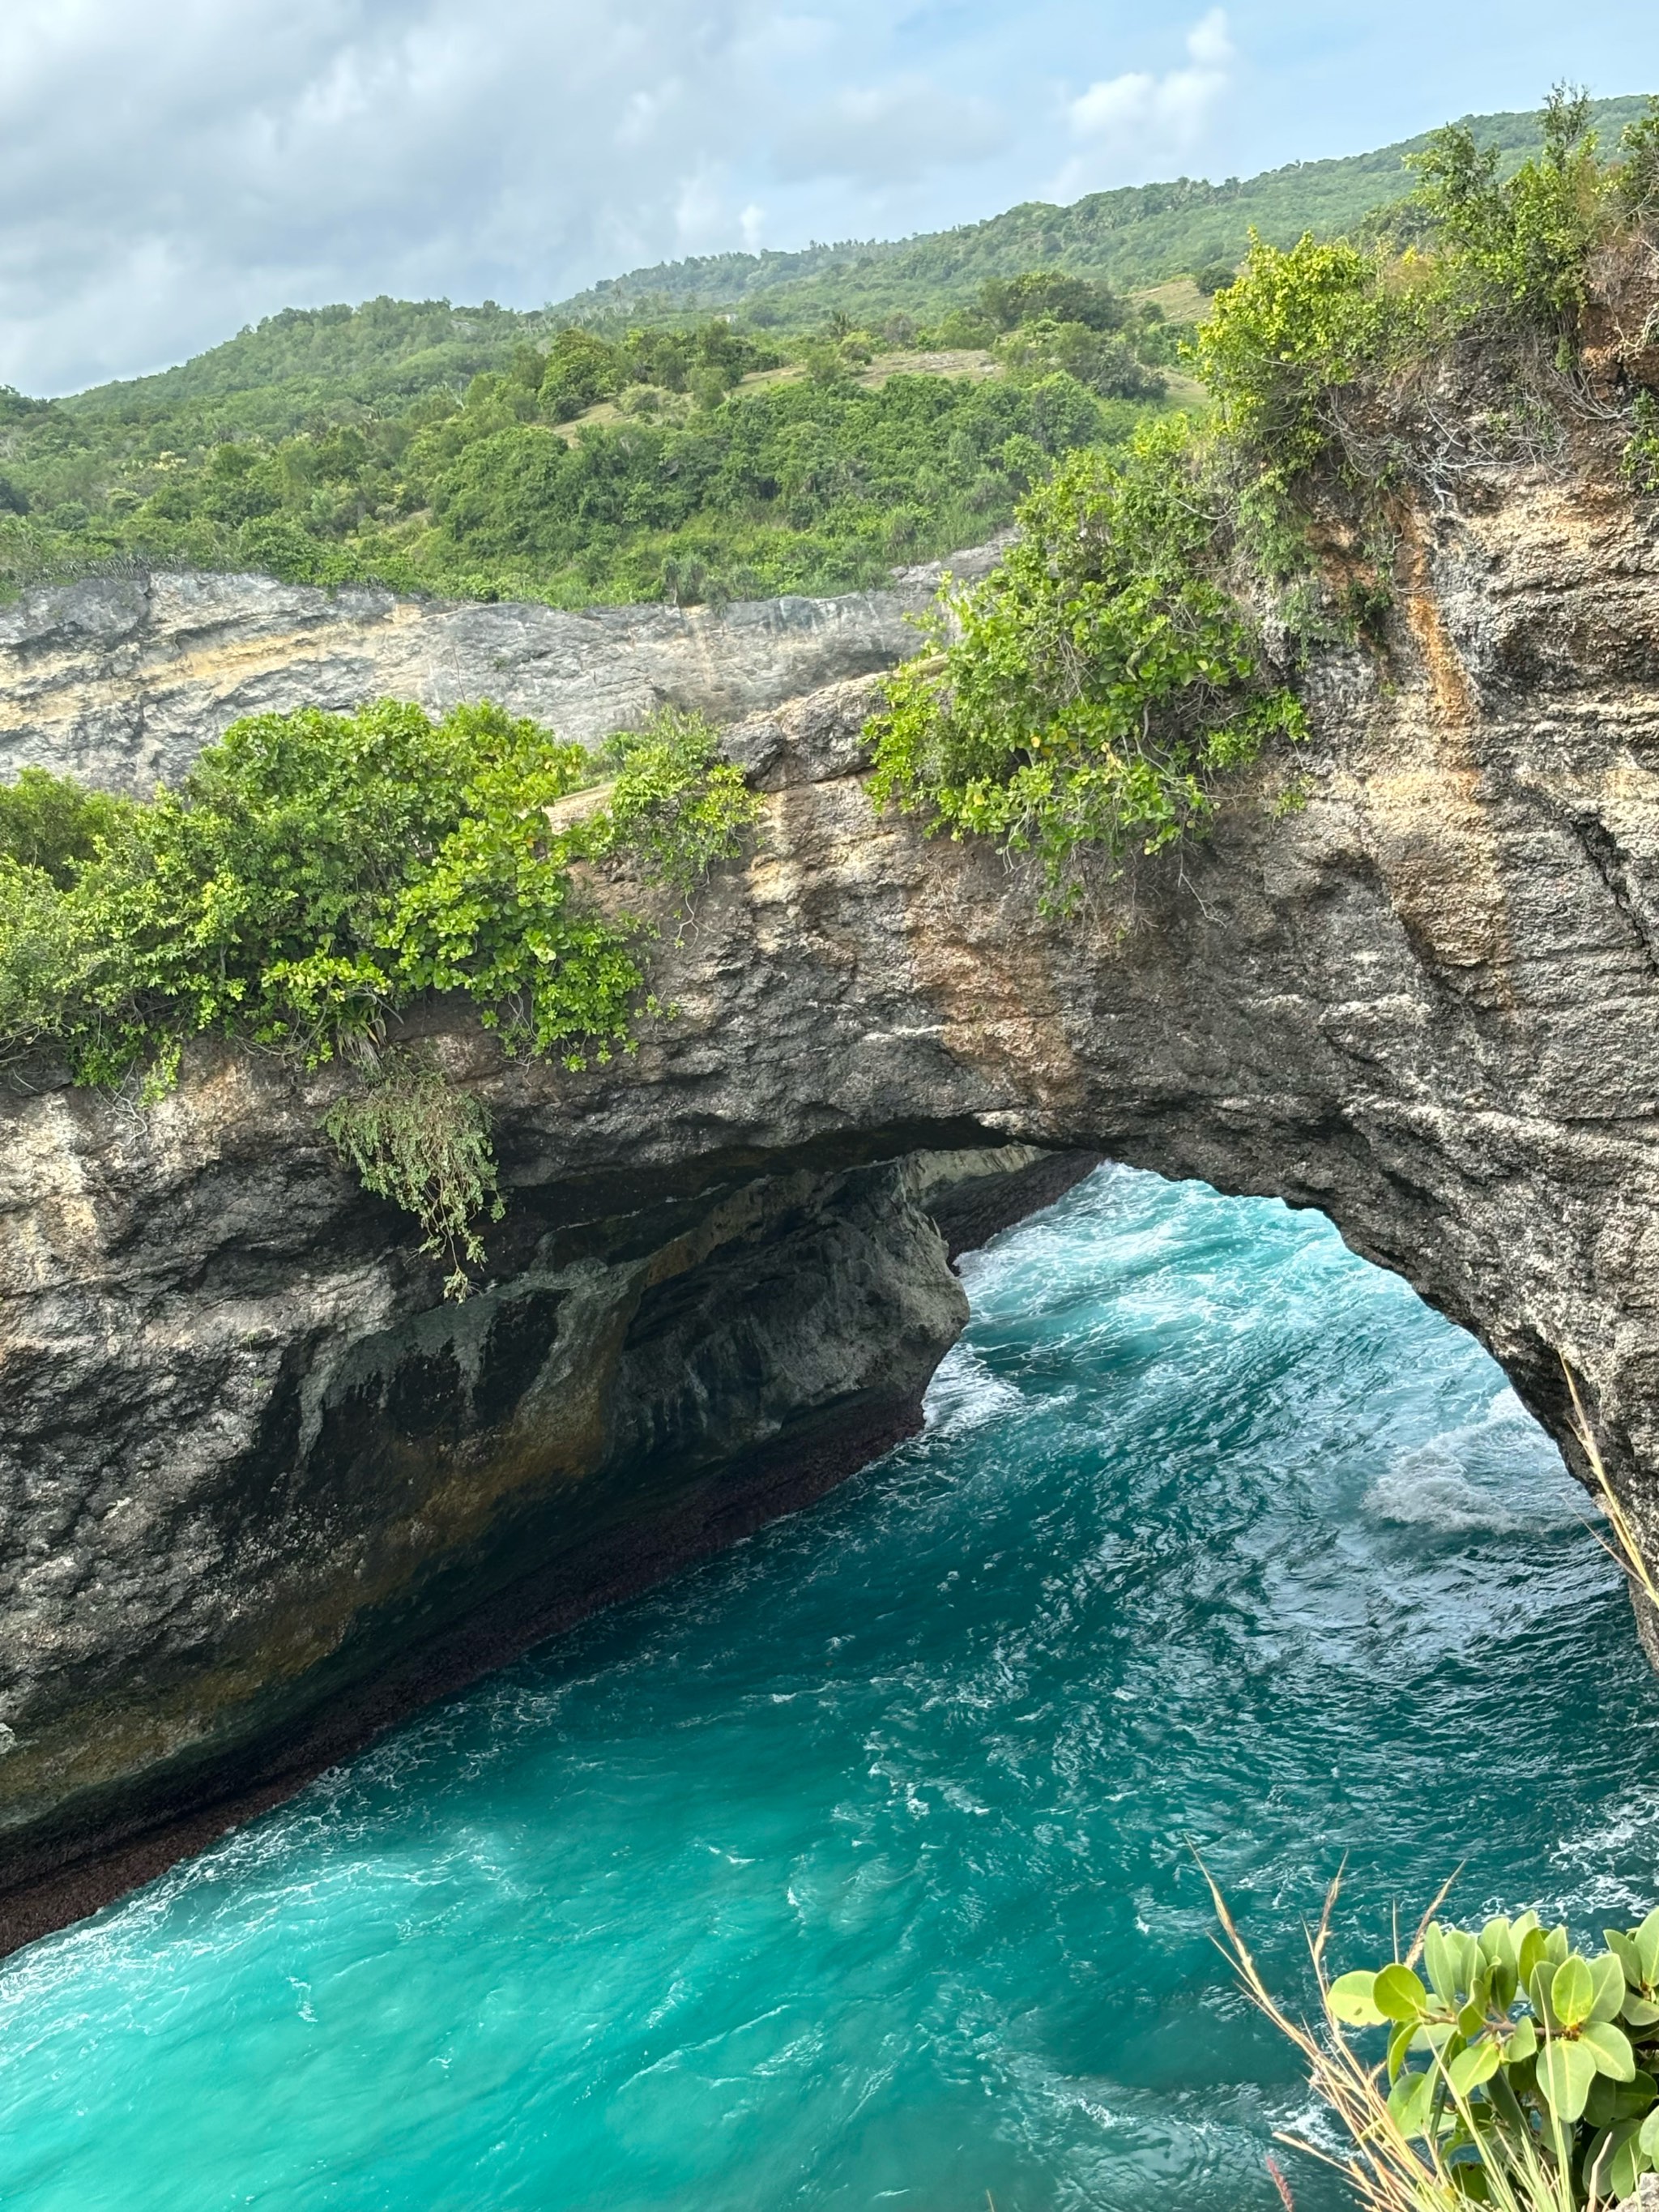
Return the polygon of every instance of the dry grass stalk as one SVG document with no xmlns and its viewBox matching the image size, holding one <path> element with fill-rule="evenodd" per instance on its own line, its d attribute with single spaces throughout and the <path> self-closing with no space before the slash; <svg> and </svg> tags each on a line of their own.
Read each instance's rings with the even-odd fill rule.
<svg viewBox="0 0 1659 2212">
<path fill-rule="evenodd" d="M 1596 1540 L 1635 1580 L 1656 1610 L 1659 1612 L 1659 1588 L 1642 1551 L 1634 1527 L 1613 1488 L 1586 1413 L 1576 1378 L 1564 1356 L 1562 1364 L 1572 1403 L 1574 1432 L 1593 1474 L 1617 1541 L 1617 1551 L 1598 1535 Z"/>
<path fill-rule="evenodd" d="M 1279 2131 L 1275 2138 L 1342 2173 L 1363 2212 L 1468 2212 L 1470 2200 L 1459 2185 L 1437 2142 L 1406 2136 L 1389 2109 L 1385 2065 L 1368 2066 L 1352 2048 L 1330 2006 L 1325 1956 L 1341 1875 L 1330 1885 L 1318 1925 L 1308 1936 L 1324 2017 L 1318 2032 L 1286 2013 L 1269 1990 L 1214 1881 L 1200 1863 L 1223 1934 L 1217 1943 L 1234 1967 L 1248 1996 L 1304 2057 L 1314 2093 L 1328 2106 L 1352 2147 L 1346 2154 L 1332 2152 L 1294 2132 Z M 1604 2212 L 1606 2202 L 1593 2186 L 1587 2204 L 1580 2205 L 1564 2164 L 1532 2139 L 1504 2134 L 1502 2157 L 1484 2166 L 1492 2212 Z M 1446 1884 L 1425 1916 L 1403 1964 L 1411 1965 L 1450 1883 Z M 1473 2133 L 1476 2122 L 1468 2102 L 1446 2077 L 1447 2101 Z M 1431 2060 L 1445 2074 L 1437 2054 Z"/>
</svg>

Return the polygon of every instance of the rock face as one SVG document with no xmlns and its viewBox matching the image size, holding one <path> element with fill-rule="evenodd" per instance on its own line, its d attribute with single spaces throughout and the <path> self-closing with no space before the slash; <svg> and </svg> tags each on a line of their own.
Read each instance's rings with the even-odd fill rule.
<svg viewBox="0 0 1659 2212">
<path fill-rule="evenodd" d="M 0 1804 L 19 1931 L 115 1879 L 75 1870 L 116 1845 L 130 1874 L 228 1801 L 254 1802 L 414 1697 L 813 1490 L 913 1420 L 918 1390 L 963 1312 L 935 1221 L 969 1237 L 1073 1169 L 986 1147 L 1097 1154 L 1326 1210 L 1350 1241 L 1482 1338 L 1571 1456 L 1565 1359 L 1616 1480 L 1651 1542 L 1659 1534 L 1659 544 L 1627 501 L 1521 471 L 1470 485 L 1463 511 L 1408 526 L 1387 653 L 1333 650 L 1306 675 L 1311 743 L 1231 788 L 1210 842 L 1101 885 L 1078 918 L 1041 921 L 1031 885 L 984 850 L 930 841 L 871 808 L 861 774 L 869 682 L 856 678 L 746 717 L 728 738 L 764 799 L 752 855 L 713 882 L 659 981 L 681 1009 L 628 1062 L 583 1074 L 511 1062 L 441 1006 L 426 1024 L 454 1072 L 490 1098 L 512 1205 L 491 1249 L 489 1292 L 447 1309 L 402 1220 L 358 1193 L 316 1133 L 325 1089 L 292 1093 L 245 1063 L 203 1054 L 176 1097 L 146 1118 L 64 1089 L 9 1102 L 3 1154 L 6 1606 Z M 59 1866 L 55 1904 L 23 1893 Z"/>
<path fill-rule="evenodd" d="M 834 599 L 743 602 L 722 610 L 647 605 L 565 612 L 542 606 L 401 599 L 384 590 L 323 591 L 258 577 L 160 574 L 140 579 L 94 580 L 34 592 L 0 616 L 0 779 L 30 763 L 70 771 L 106 788 L 147 795 L 157 781 L 175 781 L 200 746 L 241 715 L 311 705 L 348 709 L 380 696 L 414 700 L 438 711 L 485 696 L 585 743 L 636 723 L 665 702 L 727 721 L 840 678 L 888 667 L 921 642 L 907 617 L 930 604 L 945 565 L 964 581 L 986 571 L 994 546 L 899 573 L 891 589 Z"/>
</svg>

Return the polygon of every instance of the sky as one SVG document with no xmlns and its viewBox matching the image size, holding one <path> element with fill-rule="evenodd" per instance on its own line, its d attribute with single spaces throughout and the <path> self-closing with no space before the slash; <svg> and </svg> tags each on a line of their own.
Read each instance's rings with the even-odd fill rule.
<svg viewBox="0 0 1659 2212">
<path fill-rule="evenodd" d="M 536 307 L 638 264 L 736 247 L 796 247 L 815 239 L 900 236 L 985 216 L 1024 199 L 1054 199 L 1180 173 L 1219 177 L 1382 145 L 1464 112 L 1532 106 L 1562 76 L 1607 94 L 1659 88 L 1659 8 L 1536 0 L 1232 0 L 1224 8 L 1154 0 L 7 0 L 0 13 L 0 382 L 47 395 L 168 365 L 284 307 L 392 295 Z"/>
</svg>

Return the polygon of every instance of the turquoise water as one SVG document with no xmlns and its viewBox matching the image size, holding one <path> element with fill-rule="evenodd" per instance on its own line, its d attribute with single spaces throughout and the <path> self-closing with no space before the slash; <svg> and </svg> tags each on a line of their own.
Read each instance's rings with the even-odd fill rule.
<svg viewBox="0 0 1659 2212">
<path fill-rule="evenodd" d="M 1205 1851 L 1285 1985 L 1298 1984 L 1297 1923 L 1346 1852 L 1345 1946 L 1377 1942 L 1394 1899 L 1414 1911 L 1461 1858 L 1464 1910 L 1540 1901 L 1589 1927 L 1656 1899 L 1659 1687 L 1638 1661 L 1616 1575 L 1582 1522 L 1583 1500 L 1483 1353 L 1308 1216 L 1111 1170 L 964 1265 L 975 1318 L 932 1391 L 930 1429 L 811 1511 L 533 1656 L 115 1908 L 0 1969 L 0 2203 L 9 2212 L 782 2212 L 791 2207 L 1015 2212 L 1272 2212 L 1263 2148 L 1306 2103 L 1285 2057 L 1227 1986 L 1188 1839 Z M 1299 2212 L 1335 2201 L 1311 2166 L 1293 2173 Z"/>
</svg>

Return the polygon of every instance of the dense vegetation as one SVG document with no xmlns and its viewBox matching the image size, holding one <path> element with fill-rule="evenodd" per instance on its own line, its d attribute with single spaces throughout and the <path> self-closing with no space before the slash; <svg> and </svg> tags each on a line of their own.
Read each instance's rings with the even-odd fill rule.
<svg viewBox="0 0 1659 2212">
<path fill-rule="evenodd" d="M 983 282 L 1034 268 L 1054 268 L 1133 289 L 1217 264 L 1230 273 L 1248 250 L 1253 232 L 1267 243 L 1288 246 L 1306 231 L 1325 237 L 1351 231 L 1374 209 L 1401 196 L 1405 159 L 1427 146 L 1426 135 L 1357 156 L 1292 164 L 1247 179 L 1213 184 L 1187 179 L 1091 194 L 1066 207 L 1030 202 L 983 222 L 905 241 L 813 246 L 799 254 L 722 254 L 638 270 L 575 295 L 554 312 L 578 320 L 614 323 L 732 310 L 744 328 L 808 330 L 836 313 L 872 327 L 895 313 L 933 326 L 952 308 L 971 307 Z M 1466 119 L 1464 125 L 1506 173 L 1540 147 L 1536 112 L 1506 112 Z M 1609 142 L 1641 112 L 1639 98 L 1597 101 L 1590 120 Z"/>
<path fill-rule="evenodd" d="M 392 412 L 372 411 L 388 390 L 365 368 L 357 419 L 292 424 L 283 411 L 313 388 L 179 394 L 110 411 L 9 401 L 0 496 L 0 568 L 16 580 L 112 562 L 255 568 L 306 582 L 375 581 L 464 595 L 538 597 L 559 604 L 851 589 L 883 580 L 891 566 L 981 539 L 1009 521 L 1018 497 L 1066 450 L 1122 436 L 1164 387 L 1152 361 L 1172 351 L 1172 332 L 1154 311 L 1133 312 L 1104 286 L 1041 274 L 988 288 L 975 327 L 985 350 L 977 377 L 884 372 L 884 342 L 854 330 L 822 333 L 792 362 L 720 321 L 605 337 L 574 326 L 556 331 L 544 349 L 520 342 L 501 368 L 475 374 L 460 396 L 439 388 Z"/>
<path fill-rule="evenodd" d="M 1390 500 L 1465 460 L 1422 394 L 1436 374 L 1464 377 L 1462 435 L 1485 459 L 1560 447 L 1565 416 L 1625 421 L 1624 475 L 1639 493 L 1653 476 L 1653 395 L 1617 392 L 1629 366 L 1601 368 L 1612 392 L 1589 393 L 1579 364 L 1593 268 L 1604 283 L 1652 262 L 1645 226 L 1659 214 L 1659 100 L 1624 127 L 1620 160 L 1601 158 L 1583 95 L 1559 87 L 1541 113 L 1540 150 L 1504 175 L 1499 154 L 1460 125 L 1435 134 L 1414 158 L 1419 181 L 1406 220 L 1370 226 L 1370 242 L 1255 243 L 1239 276 L 1218 292 L 1195 349 L 1217 414 L 1201 435 L 1181 428 L 1139 436 L 1126 456 L 1070 460 L 1026 503 L 1022 542 L 987 582 L 954 601 L 933 659 L 901 670 L 877 722 L 877 788 L 937 830 L 990 835 L 1008 852 L 1038 854 L 1051 890 L 1070 896 L 1079 849 L 1102 851 L 1114 868 L 1133 848 L 1152 852 L 1204 825 L 1211 775 L 1253 759 L 1267 733 L 1298 734 L 1296 702 L 1265 675 L 1259 646 L 1225 584 L 1231 562 L 1279 597 L 1279 629 L 1293 641 L 1323 626 L 1374 630 L 1389 604 Z M 1371 555 L 1336 592 L 1316 574 L 1308 526 L 1338 520 Z M 1630 360 L 1643 362 L 1656 301 L 1644 295 Z"/>
<path fill-rule="evenodd" d="M 683 895 L 713 860 L 732 849 L 753 805 L 706 725 L 669 711 L 599 757 L 488 705 L 459 708 L 435 724 L 417 707 L 383 702 L 349 716 L 312 711 L 245 720 L 206 749 L 180 787 L 142 803 L 97 795 L 36 769 L 0 792 L 0 1042 L 9 1059 L 46 1048 L 64 1058 L 77 1081 L 157 1092 L 173 1082 L 185 1044 L 210 1034 L 311 1067 L 344 1054 L 362 1079 L 331 1116 L 331 1133 L 371 1185 L 410 1206 L 462 1289 L 476 1214 L 494 1198 L 486 1130 L 476 1106 L 409 1053 L 385 1050 L 389 1022 L 424 992 L 463 993 L 511 1051 L 560 1054 L 574 1065 L 624 1047 L 646 997 L 641 919 L 601 911 L 574 888 L 572 864 L 627 858 L 639 873 Z M 610 771 L 611 780 L 582 817 L 567 822 L 547 809 Z"/>
<path fill-rule="evenodd" d="M 988 581 L 941 608 L 933 629 L 938 657 L 908 663 L 889 682 L 889 709 L 872 725 L 878 745 L 873 793 L 919 811 L 929 830 L 992 836 L 1006 851 L 1038 855 L 1051 895 L 1066 902 L 1079 847 L 1118 861 L 1133 845 L 1152 853 L 1200 827 L 1211 810 L 1210 779 L 1255 759 L 1270 735 L 1300 736 L 1302 711 L 1284 685 L 1266 681 L 1249 627 L 1235 601 L 1208 571 L 1221 513 L 1202 492 L 1180 423 L 1142 434 L 1121 460 L 1089 453 L 1072 459 L 1024 506 L 1020 538 Z"/>
<path fill-rule="evenodd" d="M 535 314 L 379 299 L 360 307 L 285 311 L 178 368 L 49 403 L 0 392 L 0 588 L 100 567 L 174 563 L 264 568 L 296 581 L 374 580 L 463 595 L 540 597 L 559 604 L 657 596 L 677 599 L 867 586 L 896 561 L 928 557 L 994 531 L 1057 456 L 1084 444 L 1120 442 L 1158 395 L 1191 329 L 1108 288 L 1192 272 L 1177 313 L 1228 284 L 1255 229 L 1270 247 L 1346 229 L 1401 190 L 1401 157 L 1427 140 L 1345 161 L 1308 163 L 1218 186 L 1187 180 L 1091 196 L 1066 209 L 1029 204 L 978 225 L 888 246 L 815 247 L 800 255 L 725 256 L 639 273 Z M 1502 177 L 1540 146 L 1536 118 L 1497 115 L 1467 128 Z M 1608 131 L 1631 118 L 1635 103 L 1614 100 L 1595 111 Z M 923 356 L 966 349 L 946 379 Z"/>
<path fill-rule="evenodd" d="M 1218 295 L 1197 343 L 1200 367 L 1215 401 L 1239 486 L 1259 514 L 1291 514 L 1310 498 L 1339 499 L 1374 527 L 1390 494 L 1457 463 L 1423 397 L 1432 377 L 1449 370 L 1466 380 L 1464 442 L 1489 459 L 1559 449 L 1566 420 L 1625 420 L 1628 471 L 1639 475 L 1653 402 L 1639 379 L 1643 343 L 1632 331 L 1630 356 L 1597 371 L 1607 389 L 1591 392 L 1582 364 L 1593 276 L 1605 295 L 1649 263 L 1649 229 L 1659 209 L 1659 101 L 1624 127 L 1616 158 L 1603 157 L 1583 94 L 1559 87 L 1542 112 L 1540 151 L 1507 176 L 1466 126 L 1448 126 L 1416 156 L 1415 236 L 1382 230 L 1368 243 L 1303 240 L 1287 252 L 1257 243 L 1236 283 Z"/>
</svg>

